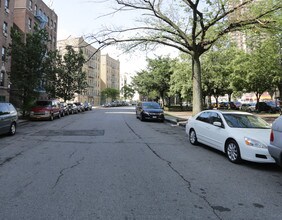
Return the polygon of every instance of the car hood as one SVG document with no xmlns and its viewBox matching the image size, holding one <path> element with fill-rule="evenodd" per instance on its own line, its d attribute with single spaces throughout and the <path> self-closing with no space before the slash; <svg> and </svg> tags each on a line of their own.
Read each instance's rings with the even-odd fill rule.
<svg viewBox="0 0 282 220">
<path fill-rule="evenodd" d="M 161 109 L 145 109 L 147 108 L 143 109 L 145 112 L 156 113 L 163 113 L 163 110 Z"/>
<path fill-rule="evenodd" d="M 246 137 L 254 139 L 259 141 L 265 144 L 266 145 L 268 145 L 269 142 L 271 129 L 253 129 L 235 128 L 231 128 L 231 132 L 236 134 L 243 138 Z"/>
</svg>

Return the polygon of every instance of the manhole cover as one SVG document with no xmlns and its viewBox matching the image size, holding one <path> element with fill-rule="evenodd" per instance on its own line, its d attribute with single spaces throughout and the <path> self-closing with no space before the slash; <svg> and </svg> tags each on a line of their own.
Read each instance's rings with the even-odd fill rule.
<svg viewBox="0 0 282 220">
<path fill-rule="evenodd" d="M 33 136 L 103 136 L 105 132 L 104 130 L 42 130 L 37 132 L 33 134 L 31 135 Z"/>
</svg>

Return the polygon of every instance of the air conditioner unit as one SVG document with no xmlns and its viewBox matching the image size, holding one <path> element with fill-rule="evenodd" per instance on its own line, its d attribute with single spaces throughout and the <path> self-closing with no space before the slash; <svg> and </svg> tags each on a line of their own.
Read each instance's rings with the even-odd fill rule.
<svg viewBox="0 0 282 220">
<path fill-rule="evenodd" d="M 5 8 L 5 12 L 9 14 L 10 12 L 11 11 L 7 8 Z"/>
</svg>

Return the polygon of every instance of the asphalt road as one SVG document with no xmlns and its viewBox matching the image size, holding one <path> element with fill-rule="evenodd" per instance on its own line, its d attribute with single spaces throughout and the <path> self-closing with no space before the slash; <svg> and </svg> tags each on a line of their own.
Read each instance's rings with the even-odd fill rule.
<svg viewBox="0 0 282 220">
<path fill-rule="evenodd" d="M 25 219 L 31 220 L 46 219 L 153 219 L 263 219 L 282 219 L 282 169 L 273 164 L 260 164 L 245 162 L 240 165 L 231 164 L 223 154 L 204 146 L 193 146 L 189 144 L 184 128 L 166 123 L 142 122 L 135 118 L 134 108 L 111 108 L 107 109 L 99 109 L 50 121 L 30 122 L 21 124 L 16 135 L 12 137 L 0 136 L 0 219 L 10 220 Z"/>
</svg>

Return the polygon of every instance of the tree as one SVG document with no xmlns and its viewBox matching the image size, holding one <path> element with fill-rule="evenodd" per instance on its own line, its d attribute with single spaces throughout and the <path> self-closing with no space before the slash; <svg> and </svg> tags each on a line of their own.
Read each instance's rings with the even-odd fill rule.
<svg viewBox="0 0 282 220">
<path fill-rule="evenodd" d="M 157 95 L 154 88 L 153 81 L 153 77 L 151 73 L 150 74 L 148 70 L 142 70 L 138 72 L 137 73 L 133 78 L 132 83 L 134 90 L 136 90 L 139 94 L 139 95 L 143 97 L 142 100 L 145 98 L 147 100 L 155 100 L 157 99 Z"/>
<path fill-rule="evenodd" d="M 279 55 L 276 47 L 269 45 L 271 39 L 267 40 L 267 39 L 261 42 L 257 42 L 256 48 L 254 48 L 252 52 L 246 54 L 246 62 L 245 62 L 247 73 L 245 77 L 246 82 L 245 87 L 246 91 L 255 93 L 258 102 L 259 102 L 261 95 L 275 84 L 273 83 L 275 76 L 281 75 L 281 68 L 276 68 L 279 67 L 278 58 Z"/>
<path fill-rule="evenodd" d="M 162 104 L 166 104 L 166 99 L 168 98 L 170 85 L 170 76 L 173 74 L 172 67 L 174 61 L 168 57 L 158 57 L 155 59 L 147 59 L 147 69 L 139 72 L 133 79 L 133 83 L 135 87 L 135 88 L 139 93 L 140 94 L 150 99 L 156 100 L 159 96 L 162 100 Z"/>
<path fill-rule="evenodd" d="M 241 51 L 233 45 L 229 43 L 227 44 L 221 41 L 221 44 L 217 44 L 217 47 L 215 47 L 206 53 L 203 57 L 202 65 L 203 67 L 203 87 L 204 95 L 211 96 L 213 95 L 216 99 L 216 104 L 218 104 L 218 97 L 222 95 L 228 94 L 229 100 L 231 102 L 231 96 L 234 90 L 232 82 L 232 74 L 234 71 L 235 66 L 233 61 L 237 58 L 236 57 L 241 55 Z"/>
<path fill-rule="evenodd" d="M 155 91 L 157 91 L 161 99 L 163 104 L 167 104 L 165 100 L 167 97 L 168 99 L 168 94 L 170 86 L 170 78 L 173 73 L 172 66 L 174 61 L 172 60 L 168 57 L 158 57 L 155 59 L 149 59 L 147 60 L 148 64 L 148 71 L 151 75 L 152 85 Z"/>
<path fill-rule="evenodd" d="M 49 52 L 45 62 L 46 68 L 46 81 L 48 82 L 46 86 L 48 94 L 52 97 L 59 97 L 64 99 L 64 101 L 70 100 L 74 98 L 75 93 L 82 94 L 88 86 L 86 80 L 86 73 L 82 69 L 84 62 L 85 64 L 85 59 L 81 50 L 75 51 L 72 46 L 65 46 L 66 53 L 62 56 L 59 51 Z"/>
<path fill-rule="evenodd" d="M 139 20 L 138 26 L 134 27 L 126 27 L 113 29 L 109 28 L 91 37 L 100 44 L 99 50 L 112 44 L 127 43 L 126 51 L 139 48 L 144 49 L 150 48 L 150 46 L 163 45 L 175 48 L 184 53 L 189 54 L 192 58 L 193 97 L 193 112 L 194 114 L 202 110 L 202 79 L 201 56 L 212 47 L 214 43 L 227 34 L 247 29 L 253 29 L 254 27 L 265 28 L 270 28 L 276 24 L 270 16 L 277 11 L 281 11 L 282 5 L 281 0 L 267 0 L 263 1 L 251 0 L 177 0 L 168 3 L 167 1 L 157 0 L 135 1 L 137 0 L 112 0 L 118 5 L 114 13 L 132 10 L 141 11 L 143 16 Z"/>
<path fill-rule="evenodd" d="M 133 86 L 125 85 L 124 85 L 121 90 L 122 90 L 123 96 L 125 100 L 130 99 L 132 99 L 134 95 L 135 92 L 133 88 L 131 87 Z"/>
<path fill-rule="evenodd" d="M 101 92 L 102 97 L 104 97 L 106 99 L 111 98 L 111 101 L 116 100 L 117 96 L 118 98 L 119 92 L 117 89 L 113 88 L 107 88 L 105 89 Z"/>
<path fill-rule="evenodd" d="M 48 35 L 46 31 L 37 29 L 32 33 L 27 34 L 25 42 L 23 37 L 19 31 L 13 28 L 12 27 L 11 33 L 12 43 L 9 49 L 9 54 L 11 57 L 11 67 L 10 78 L 12 91 L 11 92 L 12 99 L 20 101 L 20 107 L 23 112 L 24 117 L 34 101 L 39 95 L 40 90 L 42 90 L 42 80 L 44 72 L 43 65 L 44 60 L 47 49 L 46 44 L 48 40 Z"/>
<path fill-rule="evenodd" d="M 174 63 L 172 68 L 173 70 L 173 74 L 171 75 L 170 86 L 170 96 L 175 95 L 175 94 L 179 96 L 181 107 L 182 105 L 182 101 L 185 100 L 188 102 L 192 102 L 192 81 L 191 62 L 191 58 L 189 57 L 185 54 L 181 54 L 180 59 L 179 59 Z"/>
</svg>

